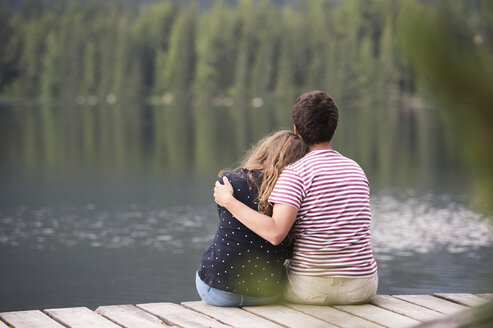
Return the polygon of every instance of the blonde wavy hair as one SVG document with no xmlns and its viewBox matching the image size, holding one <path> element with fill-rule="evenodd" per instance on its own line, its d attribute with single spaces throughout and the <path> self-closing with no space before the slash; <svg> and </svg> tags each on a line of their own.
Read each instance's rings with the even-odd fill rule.
<svg viewBox="0 0 493 328">
<path fill-rule="evenodd" d="M 286 130 L 281 130 L 265 137 L 262 139 L 248 151 L 240 166 L 248 170 L 248 180 L 256 186 L 258 190 L 258 211 L 270 216 L 272 215 L 272 205 L 267 201 L 270 195 L 280 174 L 285 167 L 301 158 L 308 152 L 308 148 L 301 137 L 290 131 Z M 254 178 L 254 171 L 261 171 L 263 178 L 260 184 L 258 180 Z"/>
</svg>

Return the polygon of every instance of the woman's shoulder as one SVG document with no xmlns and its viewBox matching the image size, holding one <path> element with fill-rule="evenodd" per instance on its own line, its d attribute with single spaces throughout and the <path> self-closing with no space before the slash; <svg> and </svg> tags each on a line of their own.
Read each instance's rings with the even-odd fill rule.
<svg viewBox="0 0 493 328">
<path fill-rule="evenodd" d="M 247 179 L 248 177 L 249 170 L 244 168 L 238 168 L 231 170 L 227 170 L 220 172 L 219 176 L 219 180 L 221 180 L 225 175 L 230 181 L 230 182 L 234 181 L 243 180 Z M 255 172 L 257 171 L 252 171 L 253 175 L 255 176 L 259 175 Z"/>
<path fill-rule="evenodd" d="M 239 186 L 248 185 L 249 187 L 254 186 L 261 183 L 262 177 L 262 172 L 255 170 L 250 170 L 243 168 L 237 168 L 235 169 L 221 172 L 220 176 L 218 180 L 222 183 L 223 177 L 226 176 L 231 184 L 235 187 L 235 186 Z"/>
</svg>

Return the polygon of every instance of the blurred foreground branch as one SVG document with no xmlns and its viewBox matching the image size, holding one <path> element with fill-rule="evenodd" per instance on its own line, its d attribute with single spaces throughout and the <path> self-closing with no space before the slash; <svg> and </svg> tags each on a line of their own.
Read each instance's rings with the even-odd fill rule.
<svg viewBox="0 0 493 328">
<path fill-rule="evenodd" d="M 478 307 L 459 312 L 441 319 L 433 320 L 419 325 L 414 328 L 463 328 L 467 327 L 474 328 L 485 328 L 493 326 L 493 302 L 488 302 L 488 303 Z"/>
<path fill-rule="evenodd" d="M 449 131 L 449 135 L 459 152 L 471 168 L 475 176 L 474 199 L 479 208 L 486 211 L 493 211 L 493 137 L 493 93 L 490 89 L 493 85 L 493 3 L 486 1 L 444 2 L 441 6 L 431 7 L 414 1 L 410 1 L 405 4 L 398 21 L 400 45 L 405 58 L 414 70 L 418 79 L 418 85 L 424 87 L 424 91 L 428 98 L 440 104 L 443 119 Z"/>
</svg>

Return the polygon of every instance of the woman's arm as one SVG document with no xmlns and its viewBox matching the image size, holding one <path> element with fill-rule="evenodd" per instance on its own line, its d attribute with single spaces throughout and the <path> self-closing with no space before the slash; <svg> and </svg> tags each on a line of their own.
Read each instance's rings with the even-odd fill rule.
<svg viewBox="0 0 493 328">
<path fill-rule="evenodd" d="M 236 218 L 251 230 L 274 245 L 280 244 L 286 236 L 294 223 L 296 219 L 298 210 L 292 206 L 276 203 L 273 207 L 273 213 L 272 218 L 266 215 L 256 211 L 234 198 L 233 193 L 233 189 L 227 177 L 223 177 L 224 185 L 217 181 L 215 185 L 214 192 L 215 202 L 219 205 L 224 207 Z"/>
</svg>

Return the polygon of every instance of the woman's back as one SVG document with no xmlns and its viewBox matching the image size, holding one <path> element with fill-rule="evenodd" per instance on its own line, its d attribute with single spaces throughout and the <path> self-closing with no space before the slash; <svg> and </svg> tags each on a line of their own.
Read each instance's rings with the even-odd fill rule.
<svg viewBox="0 0 493 328">
<path fill-rule="evenodd" d="M 213 241 L 203 254 L 201 263 L 198 273 L 200 278 L 208 285 L 217 289 L 237 294 L 261 297 L 273 296 L 279 293 L 285 275 L 284 262 L 289 256 L 289 248 L 285 243 L 275 246 L 253 232 L 231 215 L 224 207 L 218 206 L 219 220 L 219 225 Z M 257 197 L 257 189 L 254 183 L 248 181 L 248 169 L 237 169 L 224 173 L 233 186 L 235 197 L 243 203 L 255 210 L 258 210 Z M 252 175 L 260 184 L 262 176 L 258 171 L 253 171 Z"/>
</svg>

